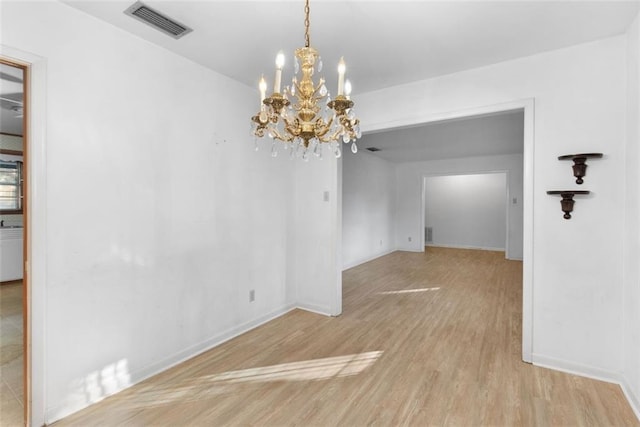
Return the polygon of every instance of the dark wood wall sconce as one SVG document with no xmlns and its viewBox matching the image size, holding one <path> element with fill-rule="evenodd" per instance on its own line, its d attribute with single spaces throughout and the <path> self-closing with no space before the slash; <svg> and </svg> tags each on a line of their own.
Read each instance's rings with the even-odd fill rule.
<svg viewBox="0 0 640 427">
<path fill-rule="evenodd" d="M 576 177 L 576 183 L 580 184 L 584 183 L 583 178 L 586 174 L 587 165 L 585 161 L 589 158 L 602 158 L 604 154 L 600 153 L 583 153 L 581 154 L 572 154 L 559 156 L 557 160 L 573 160 L 574 163 L 572 167 L 573 169 L 574 177 Z"/>
<path fill-rule="evenodd" d="M 570 219 L 573 209 L 575 201 L 572 199 L 576 195 L 588 195 L 591 191 L 581 190 L 555 190 L 551 191 L 547 191 L 547 194 L 554 195 L 559 195 L 562 197 L 561 202 L 561 209 L 564 213 L 564 219 Z"/>
</svg>

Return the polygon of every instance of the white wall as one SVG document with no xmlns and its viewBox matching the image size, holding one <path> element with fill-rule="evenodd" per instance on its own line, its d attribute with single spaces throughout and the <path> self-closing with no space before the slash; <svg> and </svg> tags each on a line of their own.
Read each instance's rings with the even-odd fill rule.
<svg viewBox="0 0 640 427">
<path fill-rule="evenodd" d="M 294 171 L 288 159 L 271 159 L 267 147 L 255 154 L 249 132 L 249 120 L 257 103 L 255 91 L 58 2 L 2 2 L 2 51 L 19 51 L 43 57 L 46 63 L 46 149 L 46 235 L 37 237 L 46 243 L 46 281 L 32 282 L 33 299 L 45 298 L 43 311 L 33 315 L 45 321 L 34 325 L 33 339 L 46 342 L 45 378 L 34 378 L 35 387 L 47 386 L 43 391 L 46 416 L 39 421 L 49 423 L 195 353 L 287 310 L 294 301 L 287 290 L 288 254 Z M 248 303 L 249 289 L 256 289 L 256 302 Z"/>
<path fill-rule="evenodd" d="M 533 317 L 532 358 L 535 363 L 609 379 L 618 378 L 623 366 L 622 317 L 622 261 L 623 223 L 620 211 L 624 203 L 624 157 L 626 94 L 626 37 L 620 36 L 436 78 L 359 95 L 359 114 L 366 131 L 400 126 L 423 121 L 429 117 L 535 97 L 533 173 L 533 198 L 525 201 L 525 209 L 533 209 L 533 229 L 525 230 L 533 236 Z M 559 207 L 559 198 L 546 195 L 548 189 L 575 188 L 569 163 L 558 161 L 556 156 L 576 152 L 603 152 L 606 158 L 592 161 L 583 188 L 593 191 L 593 196 L 577 200 L 572 220 L 563 220 Z M 399 195 L 398 216 L 398 235 L 403 238 L 407 249 L 420 249 L 406 245 L 406 237 L 423 232 L 411 212 L 419 211 L 401 200 L 417 200 L 419 181 L 408 179 L 412 172 L 416 178 L 424 171 L 403 167 L 397 184 L 415 182 L 405 190 L 410 197 Z M 394 99 L 394 109 L 387 108 L 387 99 Z"/>
<path fill-rule="evenodd" d="M 451 175 L 426 177 L 424 185 L 425 227 L 432 227 L 433 241 L 426 245 L 495 250 L 505 250 L 507 219 L 507 182 L 506 173 L 492 173 L 487 174 Z"/>
<path fill-rule="evenodd" d="M 523 155 L 503 155 L 501 156 L 492 156 L 405 163 L 397 169 L 397 243 L 400 250 L 423 251 L 421 235 L 425 233 L 422 229 L 422 205 L 423 177 L 431 175 L 464 174 L 473 174 L 500 171 L 507 171 L 509 179 L 507 184 L 510 198 L 516 198 L 518 203 L 509 205 L 509 252 L 506 256 L 512 259 L 522 259 L 523 237 Z"/>
<path fill-rule="evenodd" d="M 323 161 L 312 157 L 308 164 L 299 159 L 295 161 L 295 199 L 292 222 L 294 233 L 290 233 L 289 253 L 290 263 L 290 287 L 294 289 L 297 306 L 307 310 L 328 315 L 339 315 L 341 311 L 342 290 L 341 285 L 341 257 L 340 250 L 341 244 L 339 223 L 340 191 L 338 187 L 339 173 L 339 161 L 326 146 Z"/>
<path fill-rule="evenodd" d="M 396 180 L 395 165 L 363 150 L 354 155 L 350 150 L 344 150 L 343 161 L 343 175 L 342 186 L 343 190 L 342 231 L 343 251 L 342 268 L 346 269 L 383 255 L 395 249 L 395 222 Z"/>
<path fill-rule="evenodd" d="M 637 169 L 640 161 L 640 14 L 629 29 L 627 35 L 627 133 L 625 158 L 626 162 L 626 188 L 624 256 L 625 265 L 624 276 L 624 383 L 627 394 L 634 405 L 640 419 L 640 265 L 638 261 L 640 257 L 640 174 Z"/>
</svg>

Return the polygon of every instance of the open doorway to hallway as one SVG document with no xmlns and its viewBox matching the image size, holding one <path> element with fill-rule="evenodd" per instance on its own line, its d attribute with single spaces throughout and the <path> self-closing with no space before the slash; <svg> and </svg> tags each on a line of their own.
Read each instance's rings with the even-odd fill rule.
<svg viewBox="0 0 640 427">
<path fill-rule="evenodd" d="M 533 179 L 531 173 L 533 161 L 533 100 L 523 100 L 498 105 L 438 114 L 394 127 L 365 134 L 360 143 L 361 149 L 356 156 L 346 152 L 343 159 L 343 234 L 343 270 L 395 251 L 425 252 L 424 183 L 425 176 L 444 175 L 463 175 L 501 172 L 507 175 L 507 190 L 502 195 L 502 208 L 507 220 L 503 229 L 504 249 L 508 259 L 523 260 L 522 293 L 522 360 L 531 361 L 532 247 L 532 197 Z M 462 243 L 452 243 L 447 246 L 460 247 L 476 246 L 480 249 L 497 249 Z"/>
<path fill-rule="evenodd" d="M 23 425 L 26 420 L 28 401 L 26 366 L 27 354 L 27 281 L 24 275 L 25 268 L 27 208 L 26 187 L 27 154 L 26 145 L 26 96 L 27 68 L 22 65 L 0 58 L 0 257 L 0 392 L 2 404 L 2 425 Z"/>
</svg>

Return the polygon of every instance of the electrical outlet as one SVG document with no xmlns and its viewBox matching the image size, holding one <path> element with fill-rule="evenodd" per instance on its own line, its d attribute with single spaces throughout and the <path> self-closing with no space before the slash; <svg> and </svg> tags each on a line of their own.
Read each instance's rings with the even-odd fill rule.
<svg viewBox="0 0 640 427">
<path fill-rule="evenodd" d="M 251 302 L 255 301 L 255 290 L 250 290 L 249 295 L 249 301 Z"/>
<path fill-rule="evenodd" d="M 383 240 L 380 240 L 380 246 L 384 245 L 383 244 Z"/>
<path fill-rule="evenodd" d="M 412 237 L 408 237 L 408 241 L 411 242 L 412 242 Z"/>
</svg>

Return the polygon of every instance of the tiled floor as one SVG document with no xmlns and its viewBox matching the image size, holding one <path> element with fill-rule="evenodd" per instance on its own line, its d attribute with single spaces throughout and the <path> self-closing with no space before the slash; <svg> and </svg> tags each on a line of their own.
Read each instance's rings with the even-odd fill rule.
<svg viewBox="0 0 640 427">
<path fill-rule="evenodd" d="M 22 282 L 16 282 L 0 285 L 0 405 L 0 426 L 21 426 L 23 422 L 23 341 L 22 296 Z"/>
</svg>

